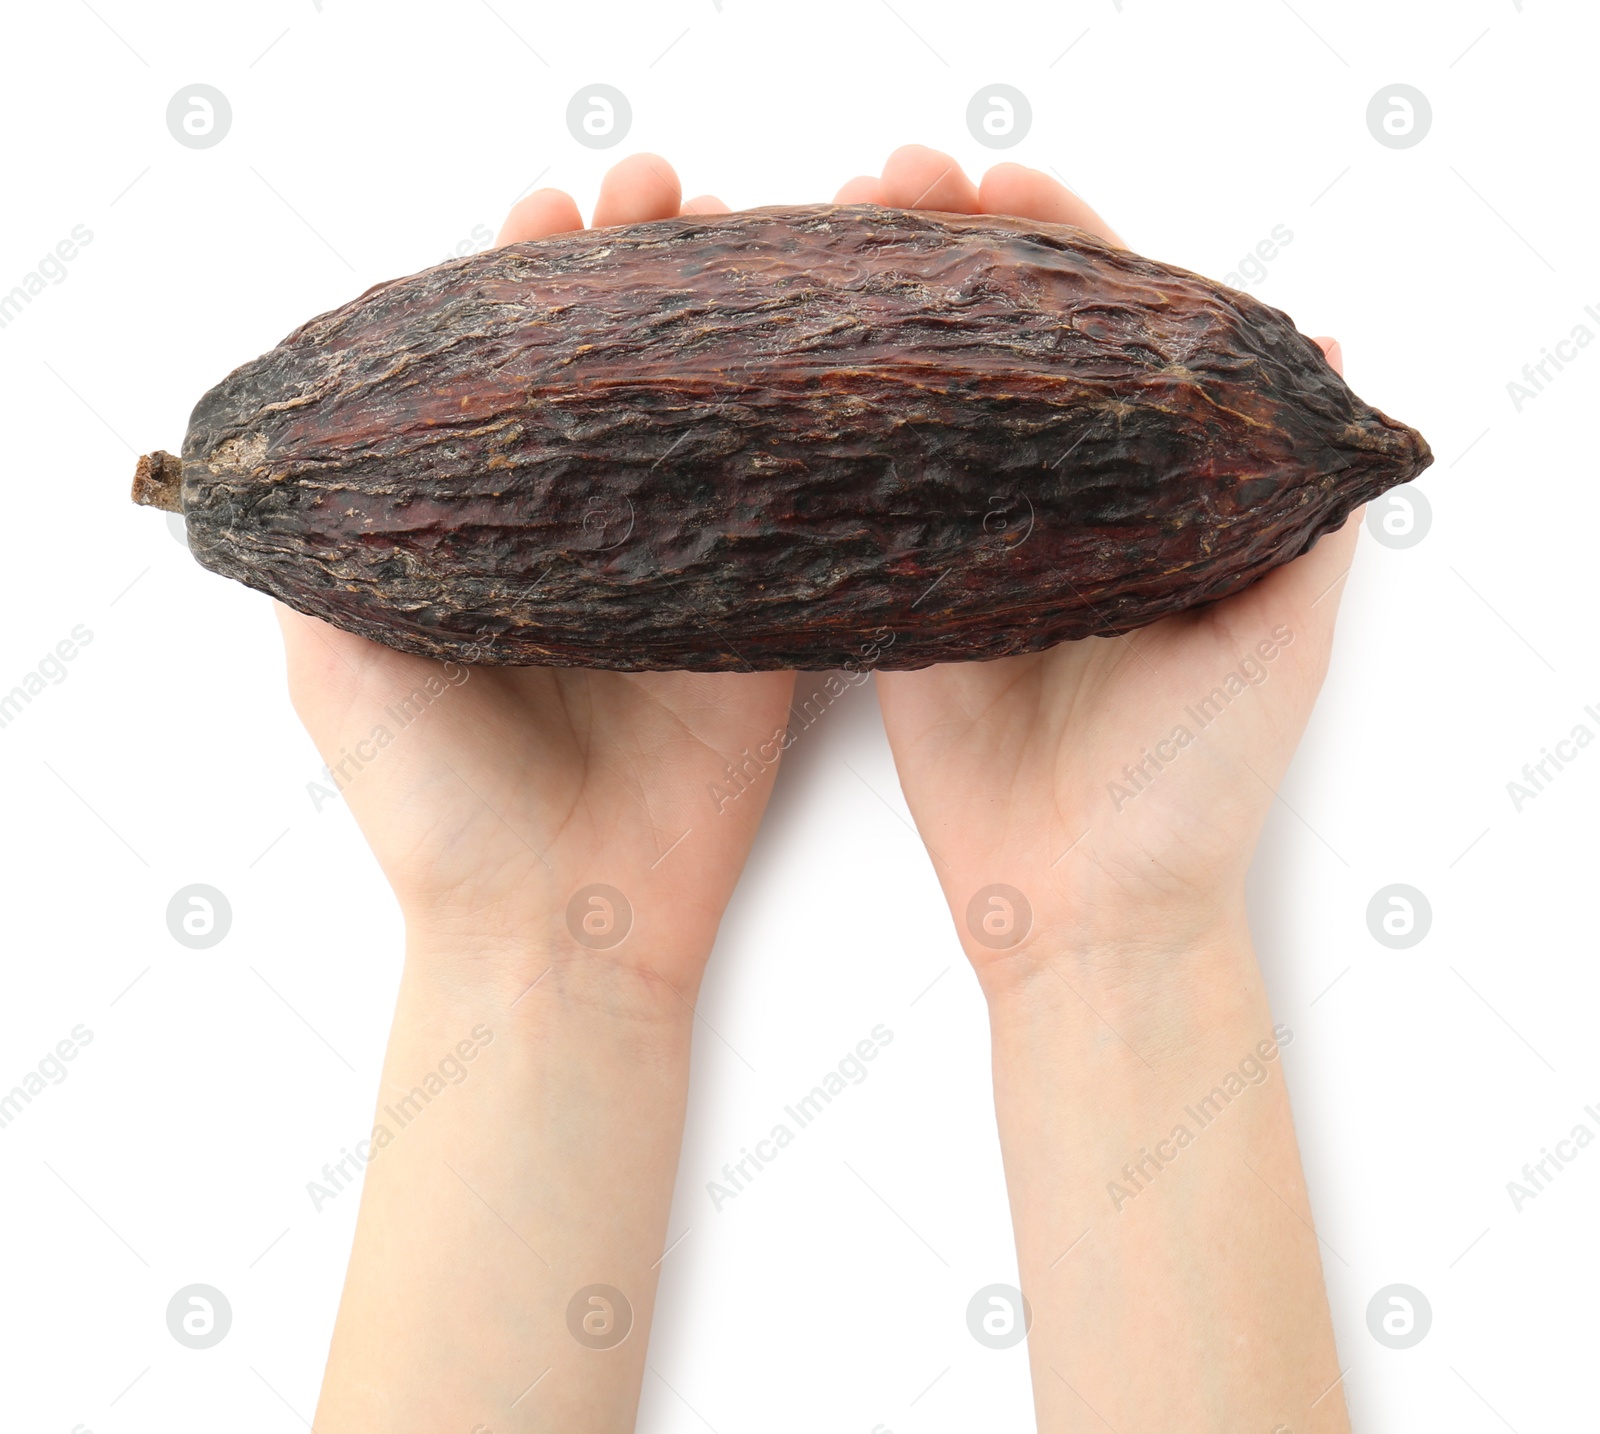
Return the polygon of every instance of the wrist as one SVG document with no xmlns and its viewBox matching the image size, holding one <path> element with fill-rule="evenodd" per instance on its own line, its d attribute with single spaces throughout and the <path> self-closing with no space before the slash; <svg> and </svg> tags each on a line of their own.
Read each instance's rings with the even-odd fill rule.
<svg viewBox="0 0 1600 1434">
<path fill-rule="evenodd" d="M 1200 1011 L 1229 1000 L 1241 983 L 1258 975 L 1242 892 L 1232 899 L 1157 907 L 1058 910 L 1048 907 L 1031 913 L 1030 930 L 1012 948 L 996 951 L 973 939 L 971 931 L 962 934 L 995 1019 L 1009 1019 L 1054 1006 L 1061 998 L 1111 1008 L 1166 1006 Z"/>
<path fill-rule="evenodd" d="M 658 940 L 649 944 L 633 931 L 613 947 L 586 946 L 573 939 L 560 913 L 530 914 L 518 931 L 497 922 L 407 922 L 403 985 L 428 1004 L 439 1008 L 462 1007 L 495 1011 L 508 1020 L 536 1021 L 555 1012 L 565 1019 L 578 1012 L 608 1016 L 635 1026 L 673 1030 L 691 1025 L 706 955 Z"/>
</svg>

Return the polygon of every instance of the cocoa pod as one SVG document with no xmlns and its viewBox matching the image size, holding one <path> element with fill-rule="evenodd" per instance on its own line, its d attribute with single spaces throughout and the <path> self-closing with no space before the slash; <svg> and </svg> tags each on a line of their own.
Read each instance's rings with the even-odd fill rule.
<svg viewBox="0 0 1600 1434">
<path fill-rule="evenodd" d="M 1058 224 L 851 205 L 776 207 L 575 232 L 480 253 L 376 286 L 233 372 L 198 402 L 178 459 L 160 452 L 141 459 L 134 498 L 183 512 L 198 562 L 344 628 L 413 653 L 478 663 L 639 669 L 902 668 L 1031 652 L 1071 638 L 1119 633 L 1232 593 L 1302 552 L 1359 506 L 1432 462 L 1424 438 L 1360 401 L 1286 316 L 1248 296 Z"/>
</svg>

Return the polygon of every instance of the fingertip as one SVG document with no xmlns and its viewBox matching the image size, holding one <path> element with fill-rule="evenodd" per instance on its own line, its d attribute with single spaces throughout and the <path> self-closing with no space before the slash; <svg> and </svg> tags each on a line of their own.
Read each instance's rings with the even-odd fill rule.
<svg viewBox="0 0 1600 1434">
<path fill-rule="evenodd" d="M 338 631 L 322 621 L 298 610 L 275 598 L 273 604 L 275 616 L 286 643 L 301 643 L 326 631 Z"/>
<path fill-rule="evenodd" d="M 881 183 L 878 178 L 871 176 L 857 176 L 846 182 L 838 191 L 833 202 L 837 204 L 855 204 L 862 203 L 879 204 L 883 203 Z"/>
<path fill-rule="evenodd" d="M 679 213 L 685 215 L 727 214 L 731 212 L 728 205 L 714 195 L 700 195 L 683 202 Z"/>
<path fill-rule="evenodd" d="M 881 183 L 884 203 L 895 207 L 918 208 L 957 213 L 976 213 L 979 202 L 978 190 L 951 155 L 919 145 L 907 145 L 894 150 L 885 165 Z"/>
<path fill-rule="evenodd" d="M 979 204 L 982 212 L 1023 217 L 1047 222 L 1071 225 L 1093 234 L 1118 247 L 1126 248 L 1124 242 L 1104 219 L 1080 197 L 1059 180 L 1044 172 L 1013 162 L 1003 162 L 990 168 L 984 175 L 979 186 Z"/>
<path fill-rule="evenodd" d="M 595 227 L 644 222 L 676 216 L 681 206 L 681 185 L 674 169 L 663 157 L 649 152 L 641 152 L 625 158 L 612 167 L 603 178 L 592 221 Z"/>
<path fill-rule="evenodd" d="M 1334 550 L 1343 553 L 1348 565 L 1348 559 L 1352 556 L 1362 528 L 1366 504 L 1362 504 L 1351 511 L 1344 522 L 1340 527 L 1331 531 L 1320 541 L 1330 544 Z"/>
<path fill-rule="evenodd" d="M 577 205 L 565 191 L 544 187 L 521 199 L 512 207 L 495 241 L 497 246 L 547 237 L 554 234 L 579 230 L 584 227 Z"/>
<path fill-rule="evenodd" d="M 1342 346 L 1336 338 L 1319 336 L 1313 340 L 1322 350 L 1330 366 L 1337 373 L 1343 376 L 1344 368 Z"/>
<path fill-rule="evenodd" d="M 281 636 L 292 704 L 304 720 L 309 709 L 306 704 L 313 692 L 338 679 L 341 672 L 348 673 L 350 665 L 340 651 L 335 639 L 344 635 L 315 618 L 300 612 L 275 599 L 273 605 Z"/>
<path fill-rule="evenodd" d="M 1010 184 L 1027 181 L 1034 177 L 1044 178 L 1044 172 L 1015 161 L 1001 161 L 987 168 L 979 182 L 980 189 L 997 184 Z"/>
</svg>

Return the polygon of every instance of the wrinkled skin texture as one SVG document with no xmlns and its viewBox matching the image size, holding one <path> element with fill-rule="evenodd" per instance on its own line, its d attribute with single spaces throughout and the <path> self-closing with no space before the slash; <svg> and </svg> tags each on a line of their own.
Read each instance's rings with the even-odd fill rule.
<svg viewBox="0 0 1600 1434">
<path fill-rule="evenodd" d="M 477 663 L 691 671 L 852 666 L 894 669 L 1035 652 L 1069 639 L 1126 631 L 1233 593 L 1302 553 L 1364 501 L 1417 475 L 1432 459 L 1422 436 L 1362 403 L 1287 317 L 1253 299 L 1065 224 L 851 203 L 684 216 L 517 243 L 377 286 L 234 372 L 200 401 L 184 444 L 181 493 L 191 547 L 201 563 L 347 629 L 413 653 Z"/>
</svg>

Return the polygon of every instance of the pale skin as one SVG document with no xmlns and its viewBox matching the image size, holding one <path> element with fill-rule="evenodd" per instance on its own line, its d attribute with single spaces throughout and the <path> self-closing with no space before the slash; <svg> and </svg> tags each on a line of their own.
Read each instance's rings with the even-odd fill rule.
<svg viewBox="0 0 1600 1434">
<path fill-rule="evenodd" d="M 716 932 L 771 788 L 759 782 L 719 814 L 708 794 L 730 763 L 786 726 L 793 674 L 622 674 L 555 669 L 445 670 L 280 608 L 292 700 L 329 764 L 387 720 L 383 710 L 432 677 L 444 690 L 344 792 L 405 913 L 408 950 L 375 1118 L 419 1083 L 466 1038 L 476 1049 L 466 1071 L 379 1150 L 367 1170 L 355 1242 L 315 1424 L 319 1434 L 550 1431 L 605 1434 L 633 1427 L 683 1125 L 694 999 Z M 723 207 L 707 196 L 683 206 L 672 169 L 654 156 L 633 156 L 607 175 L 592 220 L 603 226 Z M 633 1311 L 628 1337 L 611 1349 L 587 1348 L 568 1332 L 568 1304 L 579 1291 L 599 1283 L 620 1291 Z M 567 913 L 572 896 L 593 883 L 620 889 L 633 911 L 621 944 L 597 948 L 574 940 Z M 501 244 L 584 227 L 570 197 L 543 190 L 518 203 L 500 233 Z M 605 908 L 584 904 L 582 914 L 605 925 Z M 604 1334 L 605 1309 L 582 1306 Z"/>
<path fill-rule="evenodd" d="M 1092 639 L 1021 658 L 879 675 L 880 707 L 909 804 L 990 1004 L 996 1101 L 1023 1287 L 1033 1311 L 1028 1341 L 1040 1431 L 1349 1430 L 1316 1239 L 1279 1058 L 1262 1060 L 1273 1024 L 1245 918 L 1245 874 L 1275 796 L 1326 672 L 1342 576 L 1350 568 L 1358 519 L 1236 597 L 1116 639 Z M 991 169 L 975 187 L 947 155 L 913 147 L 895 153 L 881 177 L 847 184 L 842 200 L 1002 213 L 1080 225 L 1120 245 L 1103 219 L 1047 175 L 1008 164 Z M 1031 926 L 1019 945 L 997 950 L 975 939 L 967 914 L 973 893 L 1002 882 L 1031 904 Z M 1185 1112 L 1246 1059 L 1266 1072 L 1204 1127 Z M 1265 674 L 1203 728 L 1187 712 L 1251 657 Z M 1136 791 L 1122 771 L 1180 726 L 1196 731 Z M 1193 1135 L 1173 1160 L 1149 1163 L 1135 1185 L 1121 1174 L 1182 1123 Z"/>
<path fill-rule="evenodd" d="M 771 770 L 719 814 L 708 793 L 735 760 L 786 727 L 793 674 L 623 674 L 569 670 L 442 668 L 280 608 L 292 700 L 330 766 L 385 721 L 384 709 L 423 687 L 426 709 L 348 783 L 344 794 L 406 915 L 407 955 L 375 1118 L 389 1135 L 375 1142 L 315 1426 L 321 1434 L 611 1433 L 633 1428 L 682 1132 L 694 999 L 721 919 L 771 789 Z M 1201 1135 L 1116 1210 L 1106 1186 L 1273 1031 L 1244 916 L 1243 876 L 1325 670 L 1339 586 L 1355 543 L 1354 523 L 1237 598 L 1124 639 L 1089 640 L 1028 658 L 879 676 L 877 688 L 904 789 L 988 998 L 994 1033 L 996 1097 L 1024 1289 L 1032 1305 L 1031 1357 L 1040 1430 L 1347 1430 L 1315 1239 L 1278 1058 Z M 1073 222 L 1120 243 L 1084 203 L 1047 176 L 1008 163 L 973 185 L 947 156 L 908 146 L 838 199 Z M 1279 626 L 1291 630 L 1248 691 L 1119 812 L 1106 787 Z M 726 209 L 710 195 L 685 202 L 665 160 L 636 154 L 607 174 L 591 222 L 599 226 Z M 1033 914 L 1023 942 L 1000 951 L 973 939 L 965 915 L 974 891 L 999 882 L 1025 892 Z M 570 196 L 542 189 L 515 206 L 498 243 L 583 228 Z M 573 1297 L 595 1284 L 620 1292 L 633 1321 L 625 1339 L 601 1349 L 622 1323 L 609 1292 L 576 1306 L 586 1345 L 569 1331 Z M 623 893 L 631 921 L 610 896 L 572 901 L 595 884 Z M 392 1112 L 441 1068 L 430 1099 Z"/>
</svg>

